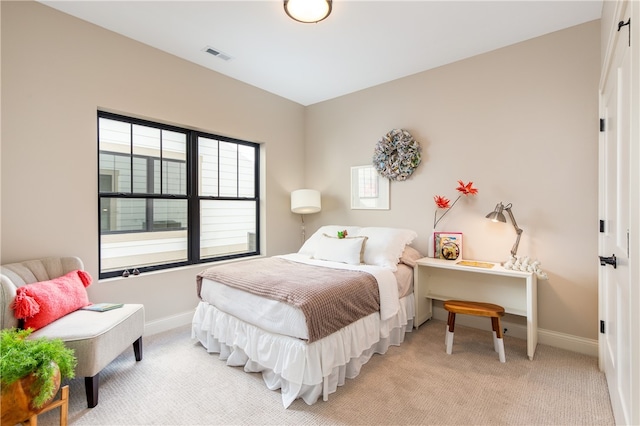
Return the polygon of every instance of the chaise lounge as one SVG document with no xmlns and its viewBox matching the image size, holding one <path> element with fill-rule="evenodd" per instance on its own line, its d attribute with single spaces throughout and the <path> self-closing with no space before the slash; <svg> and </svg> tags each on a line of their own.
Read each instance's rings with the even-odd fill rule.
<svg viewBox="0 0 640 426">
<path fill-rule="evenodd" d="M 31 338 L 45 337 L 50 338 L 58 338 L 64 341 L 66 346 L 74 350 L 77 361 L 75 373 L 76 377 L 84 377 L 88 408 L 94 408 L 98 402 L 99 372 L 126 349 L 129 345 L 133 345 L 136 362 L 142 360 L 142 336 L 144 329 L 144 306 L 140 304 L 124 304 L 121 308 L 100 312 L 95 312 L 78 309 L 59 318 L 32 333 Z M 1 265 L 0 314 L 1 328 L 21 327 L 20 321 L 14 316 L 12 305 L 20 286 L 35 283 L 43 283 L 63 276 L 76 270 L 83 271 L 83 263 L 79 257 L 51 257 L 41 259 Z"/>
</svg>

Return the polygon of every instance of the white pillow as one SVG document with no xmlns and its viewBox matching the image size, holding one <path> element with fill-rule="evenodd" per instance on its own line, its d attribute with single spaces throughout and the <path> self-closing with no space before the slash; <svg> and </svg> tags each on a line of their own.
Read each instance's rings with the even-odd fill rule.
<svg viewBox="0 0 640 426">
<path fill-rule="evenodd" d="M 389 268 L 396 272 L 397 265 L 406 245 L 409 245 L 417 236 L 416 232 L 408 229 L 377 227 L 362 227 L 356 235 L 368 237 L 365 247 L 364 256 L 364 263 L 370 265 L 375 265 Z"/>
<path fill-rule="evenodd" d="M 348 236 L 357 236 L 360 227 L 356 226 L 325 225 L 320 228 L 310 237 L 306 241 L 297 253 L 310 256 L 314 255 L 318 247 L 318 245 L 324 234 L 337 237 L 337 232 L 347 230 Z"/>
<path fill-rule="evenodd" d="M 313 256 L 314 259 L 357 265 L 362 264 L 364 248 L 367 238 L 362 236 L 342 238 L 332 237 L 324 233 L 320 240 L 316 251 Z"/>
</svg>

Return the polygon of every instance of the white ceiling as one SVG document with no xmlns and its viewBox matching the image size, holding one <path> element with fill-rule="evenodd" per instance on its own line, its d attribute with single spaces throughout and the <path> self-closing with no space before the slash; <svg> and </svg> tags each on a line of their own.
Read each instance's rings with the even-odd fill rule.
<svg viewBox="0 0 640 426">
<path fill-rule="evenodd" d="M 333 11 L 327 19 L 317 24 L 304 24 L 292 20 L 284 13 L 282 0 L 182 1 L 57 1 L 39 0 L 44 4 L 205 67 L 306 106 L 360 90 L 555 31 L 600 18 L 603 0 L 471 1 L 446 0 L 398 1 L 333 0 Z M 228 62 L 204 52 L 207 45 L 232 57 Z"/>
</svg>

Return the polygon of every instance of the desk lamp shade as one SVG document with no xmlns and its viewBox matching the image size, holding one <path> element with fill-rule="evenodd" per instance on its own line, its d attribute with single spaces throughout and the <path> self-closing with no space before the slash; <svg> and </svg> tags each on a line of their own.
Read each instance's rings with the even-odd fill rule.
<svg viewBox="0 0 640 426">
<path fill-rule="evenodd" d="M 319 191 L 311 189 L 299 189 L 291 192 L 291 212 L 299 214 L 307 214 L 316 213 L 321 210 L 321 195 Z"/>
<path fill-rule="evenodd" d="M 503 203 L 501 202 L 496 205 L 496 206 L 493 212 L 491 212 L 485 217 L 487 218 L 494 222 L 501 222 L 506 223 L 506 219 L 503 213 L 504 207 Z"/>
</svg>

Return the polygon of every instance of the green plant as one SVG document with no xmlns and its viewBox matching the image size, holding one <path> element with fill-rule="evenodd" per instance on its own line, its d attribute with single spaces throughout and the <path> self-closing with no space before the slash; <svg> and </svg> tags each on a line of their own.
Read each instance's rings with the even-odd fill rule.
<svg viewBox="0 0 640 426">
<path fill-rule="evenodd" d="M 31 390 L 35 396 L 33 402 L 34 407 L 40 407 L 56 393 L 56 364 L 59 369 L 61 378 L 73 378 L 77 361 L 73 350 L 66 347 L 62 340 L 45 338 L 29 339 L 28 336 L 32 333 L 32 329 L 22 330 L 14 328 L 1 330 L 0 345 L 0 381 L 3 387 L 10 385 L 31 373 L 35 375 L 36 379 Z"/>
</svg>

